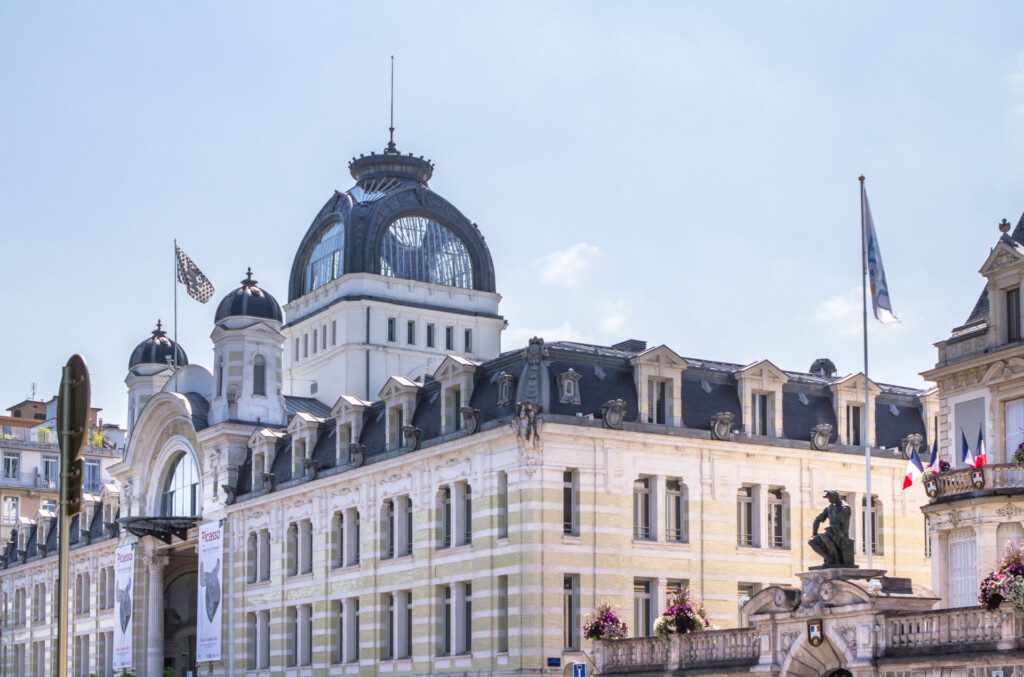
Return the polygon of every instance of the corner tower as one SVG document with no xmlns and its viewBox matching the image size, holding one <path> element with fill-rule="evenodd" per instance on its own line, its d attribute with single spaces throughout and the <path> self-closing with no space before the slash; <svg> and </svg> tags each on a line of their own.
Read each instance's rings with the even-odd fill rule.
<svg viewBox="0 0 1024 677">
<path fill-rule="evenodd" d="M 291 271 L 285 327 L 285 391 L 296 396 L 311 396 L 331 405 L 343 394 L 372 400 L 389 377 L 398 374 L 417 381 L 432 373 L 448 353 L 480 360 L 491 359 L 499 354 L 501 333 L 507 323 L 498 313 L 500 297 L 496 292 L 494 268 L 490 252 L 477 226 L 427 185 L 435 166 L 421 156 L 401 155 L 391 143 L 385 151 L 353 159 L 348 165 L 356 185 L 343 193 L 335 192 L 313 221 L 298 248 Z"/>
<path fill-rule="evenodd" d="M 178 367 L 187 366 L 189 362 L 184 349 L 169 338 L 158 320 L 151 336 L 138 344 L 131 354 L 125 383 L 128 389 L 128 421 L 127 430 L 129 435 L 142 409 L 149 400 L 163 388 L 173 373 L 171 363 L 176 363 Z"/>
</svg>

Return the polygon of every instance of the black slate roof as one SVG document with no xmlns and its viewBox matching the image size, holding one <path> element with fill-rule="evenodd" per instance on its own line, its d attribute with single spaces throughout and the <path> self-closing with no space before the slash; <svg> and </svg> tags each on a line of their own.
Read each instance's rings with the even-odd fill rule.
<svg viewBox="0 0 1024 677">
<path fill-rule="evenodd" d="M 615 398 L 626 401 L 626 425 L 640 431 L 639 410 L 631 360 L 646 348 L 642 341 L 627 341 L 611 347 L 571 342 L 545 343 L 549 415 L 600 420 L 602 405 Z M 710 431 L 712 417 L 721 412 L 733 412 L 735 429 L 743 428 L 742 409 L 738 393 L 737 372 L 749 365 L 686 357 L 689 366 L 682 375 L 683 424 L 689 430 Z M 783 438 L 794 442 L 809 443 L 812 428 L 823 423 L 833 426 L 832 441 L 839 439 L 831 387 L 844 377 L 818 375 L 806 372 L 784 371 L 789 380 L 782 390 Z M 875 383 L 879 388 L 874 421 L 878 446 L 894 448 L 909 434 L 925 434 L 919 397 L 925 391 L 891 384 Z M 514 413 L 514 401 L 499 404 L 499 376 L 505 371 L 520 380 L 526 362 L 522 349 L 510 350 L 475 368 L 473 393 L 469 405 L 480 412 L 481 425 L 504 424 Z M 460 433 L 444 433 L 441 420 L 442 384 L 431 381 L 420 385 L 411 424 L 421 431 L 421 448 L 433 445 Z M 365 447 L 366 464 L 410 452 L 403 447 L 397 450 L 385 448 L 387 422 L 384 401 L 373 402 L 365 412 L 359 443 Z M 319 439 L 311 455 L 321 469 L 334 473 L 347 471 L 347 461 L 336 467 L 335 425 L 330 420 L 321 425 Z M 291 440 L 287 435 L 278 442 L 272 469 L 277 484 L 302 480 L 291 476 Z M 329 420 L 330 407 L 314 398 L 285 397 L 289 418 L 300 411 Z M 579 376 L 580 404 L 559 401 L 558 376 L 572 368 Z M 235 493 L 243 500 L 251 491 L 251 454 L 241 467 Z M 657 431 L 658 427 L 645 426 L 643 431 Z"/>
<path fill-rule="evenodd" d="M 208 417 L 210 403 L 200 394 L 193 392 L 184 393 L 184 395 L 191 405 L 192 412 L 191 416 L 193 427 L 196 432 L 203 430 L 209 426 Z"/>
</svg>

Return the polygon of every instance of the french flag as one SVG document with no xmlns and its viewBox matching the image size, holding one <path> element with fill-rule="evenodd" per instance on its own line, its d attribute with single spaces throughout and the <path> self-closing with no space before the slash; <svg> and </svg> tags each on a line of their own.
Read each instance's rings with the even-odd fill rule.
<svg viewBox="0 0 1024 677">
<path fill-rule="evenodd" d="M 923 473 L 922 463 L 918 454 L 917 448 L 913 446 L 911 455 L 908 461 L 907 469 L 902 488 L 905 490 L 916 482 L 920 478 Z"/>
<path fill-rule="evenodd" d="M 970 449 L 963 429 L 961 429 L 961 435 L 962 439 L 961 450 L 962 461 L 965 466 L 974 468 L 975 464 L 975 459 Z"/>
<path fill-rule="evenodd" d="M 987 464 L 987 456 L 985 442 L 983 433 L 983 429 L 979 429 L 978 443 L 977 448 L 977 454 L 974 466 L 976 468 L 980 468 Z"/>
<path fill-rule="evenodd" d="M 938 470 L 938 456 L 939 455 L 938 448 L 938 442 L 937 437 L 933 442 L 931 453 L 931 456 L 928 463 L 928 467 Z"/>
</svg>

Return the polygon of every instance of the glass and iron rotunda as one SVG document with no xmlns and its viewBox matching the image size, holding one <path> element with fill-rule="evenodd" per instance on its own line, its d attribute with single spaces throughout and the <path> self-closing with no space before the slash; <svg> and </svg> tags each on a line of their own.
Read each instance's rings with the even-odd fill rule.
<svg viewBox="0 0 1024 677">
<path fill-rule="evenodd" d="M 348 166 L 356 184 L 344 193 L 336 192 L 316 217 L 305 235 L 294 260 L 289 285 L 289 302 L 309 293 L 348 273 L 364 272 L 446 286 L 490 292 L 495 291 L 493 262 L 486 244 L 477 227 L 446 200 L 431 190 L 427 184 L 434 171 L 433 163 L 421 157 L 400 154 L 391 144 L 384 152 L 354 158 Z"/>
</svg>

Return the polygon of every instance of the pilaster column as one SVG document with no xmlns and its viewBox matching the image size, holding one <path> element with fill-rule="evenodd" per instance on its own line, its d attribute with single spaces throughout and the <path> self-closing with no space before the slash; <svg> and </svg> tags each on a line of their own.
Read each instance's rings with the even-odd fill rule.
<svg viewBox="0 0 1024 677">
<path fill-rule="evenodd" d="M 975 526 L 976 538 L 976 563 L 977 577 L 978 583 L 996 568 L 998 558 L 999 546 L 997 535 L 998 523 L 982 523 Z"/>
<path fill-rule="evenodd" d="M 164 660 L 164 612 L 163 605 L 164 569 L 170 560 L 166 555 L 150 554 L 141 558 L 148 573 L 147 598 L 146 655 L 147 675 L 162 675 Z"/>
</svg>

